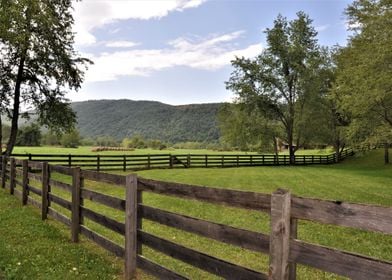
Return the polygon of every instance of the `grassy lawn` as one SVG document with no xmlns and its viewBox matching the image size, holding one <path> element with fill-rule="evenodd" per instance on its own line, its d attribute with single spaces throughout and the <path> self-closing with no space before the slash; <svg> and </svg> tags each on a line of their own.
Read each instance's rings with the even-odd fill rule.
<svg viewBox="0 0 392 280">
<path fill-rule="evenodd" d="M 392 206 L 392 165 L 385 166 L 382 161 L 382 151 L 374 151 L 367 155 L 349 159 L 340 164 L 326 166 L 266 167 L 199 169 L 150 170 L 137 172 L 140 176 L 153 179 L 266 193 L 270 193 L 279 187 L 289 188 L 296 195 L 354 202 Z M 299 221 L 299 238 L 306 241 L 392 261 L 392 236 L 315 223 Z M 144 204 L 187 215 L 237 227 L 265 233 L 269 233 L 269 217 L 261 212 L 245 210 L 148 193 L 144 193 Z M 267 272 L 268 266 L 268 256 L 249 251 L 167 227 L 146 220 L 142 222 L 144 230 L 164 238 L 234 263 L 260 271 Z M 199 270 L 181 262 L 156 252 L 146 247 L 142 249 L 145 256 L 192 279 L 217 279 L 213 275 Z M 53 222 L 41 223 L 37 210 L 34 215 L 29 208 L 16 207 L 25 214 L 19 219 L 20 226 L 36 225 L 52 226 L 61 233 L 61 228 Z M 340 277 L 299 265 L 298 279 L 344 279 Z M 84 187 L 123 198 L 125 189 L 87 181 Z M 124 221 L 124 213 L 102 206 L 86 200 L 85 206 L 121 221 Z M 124 244 L 122 237 L 86 219 L 86 225 L 120 244 Z M 19 261 L 9 262 L 17 252 L 7 251 L 7 257 L 2 258 L 4 252 L 0 252 L 0 268 L 6 271 L 6 266 Z M 68 243 L 69 231 L 62 229 L 64 234 L 59 236 L 62 246 L 80 247 Z M 0 234 L 1 250 L 10 241 L 3 241 L 3 235 L 10 235 L 10 230 L 6 226 Z M 54 188 L 51 190 L 56 194 L 69 199 L 70 195 Z M 69 182 L 69 177 L 53 174 L 56 179 Z M 105 265 L 96 265 L 96 270 L 104 269 Z M 6 200 L 15 201 L 14 197 L 7 197 Z M 1 222 L 6 214 L 0 213 Z M 44 236 L 38 234 L 40 240 L 44 240 Z M 35 246 L 34 243 L 29 243 L 26 247 Z M 140 278 L 149 278 L 141 273 Z M 65 255 L 61 261 L 67 263 Z M 110 266 L 111 259 L 105 259 Z M 35 218 L 36 223 L 28 221 Z M 85 241 L 81 247 L 88 246 Z M 2 200 L 4 195 L 2 191 L 0 197 Z M 50 232 L 49 239 L 57 239 L 52 237 Z M 117 261 L 118 267 L 122 261 Z M 9 210 L 10 214 L 16 210 Z M 108 279 L 101 276 L 99 279 Z M 66 210 L 62 210 L 67 216 Z"/>
<path fill-rule="evenodd" d="M 94 245 L 90 242 L 83 240 L 78 244 L 71 243 L 69 237 L 70 233 L 68 229 L 56 222 L 49 220 L 42 223 L 39 210 L 32 207 L 33 206 L 22 207 L 20 201 L 15 196 L 11 196 L 4 190 L 0 188 L 0 279 L 89 279 L 93 280 L 98 279 L 117 279 L 122 274 L 120 263 L 110 254 Z"/>
</svg>

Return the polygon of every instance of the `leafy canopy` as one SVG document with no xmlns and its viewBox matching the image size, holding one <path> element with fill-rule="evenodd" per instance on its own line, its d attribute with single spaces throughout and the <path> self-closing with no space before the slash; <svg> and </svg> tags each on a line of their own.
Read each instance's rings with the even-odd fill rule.
<svg viewBox="0 0 392 280">
<path fill-rule="evenodd" d="M 60 132 L 70 130 L 76 122 L 76 118 L 65 96 L 66 90 L 78 90 L 81 86 L 83 79 L 83 71 L 90 60 L 80 57 L 73 47 L 74 39 L 72 28 L 74 21 L 72 14 L 72 0 L 0 0 L 0 95 L 1 99 L 0 108 L 1 113 L 5 113 L 11 120 L 11 133 L 7 147 L 7 153 L 11 152 L 16 139 L 20 109 L 36 111 L 39 123 L 48 127 L 52 130 Z"/>
</svg>

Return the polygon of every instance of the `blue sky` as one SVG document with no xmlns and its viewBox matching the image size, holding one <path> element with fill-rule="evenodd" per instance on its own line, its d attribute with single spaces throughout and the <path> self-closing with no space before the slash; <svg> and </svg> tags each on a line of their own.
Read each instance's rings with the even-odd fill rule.
<svg viewBox="0 0 392 280">
<path fill-rule="evenodd" d="M 336 0 L 292 0 L 288 1 L 278 0 L 273 1 L 259 0 L 129 0 L 85 0 L 74 5 L 76 47 L 80 53 L 94 60 L 94 65 L 90 66 L 86 74 L 86 80 L 79 92 L 69 94 L 68 98 L 74 101 L 97 99 L 114 99 L 153 100 L 175 105 L 194 103 L 206 103 L 228 101 L 232 100 L 233 94 L 225 89 L 224 82 L 228 80 L 232 69 L 230 62 L 235 56 L 253 57 L 262 51 L 265 44 L 265 36 L 263 31 L 273 25 L 273 21 L 279 13 L 291 20 L 299 10 L 305 11 L 314 21 L 313 25 L 318 32 L 319 43 L 326 46 L 345 45 L 348 35 L 344 10 L 352 1 Z"/>
</svg>

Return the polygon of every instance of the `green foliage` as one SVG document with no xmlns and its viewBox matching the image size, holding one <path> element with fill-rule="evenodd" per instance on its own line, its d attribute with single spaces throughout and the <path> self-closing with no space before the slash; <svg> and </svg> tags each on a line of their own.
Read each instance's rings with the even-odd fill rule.
<svg viewBox="0 0 392 280">
<path fill-rule="evenodd" d="M 50 129 L 47 133 L 43 134 L 41 142 L 44 145 L 52 146 L 56 146 L 60 144 L 61 144 L 61 137 L 52 131 Z"/>
<path fill-rule="evenodd" d="M 119 146 L 118 140 L 117 142 L 112 136 L 108 136 L 106 135 L 104 136 L 100 136 L 96 138 L 95 144 L 98 146 L 102 146 L 115 147 Z"/>
<path fill-rule="evenodd" d="M 219 132 L 216 121 L 216 115 L 220 104 L 201 104 L 177 106 L 173 106 L 157 102 L 145 101 L 117 100 L 100 100 L 98 101 L 89 101 L 72 103 L 72 107 L 77 114 L 78 120 L 78 128 L 81 134 L 85 137 L 90 137 L 94 138 L 101 135 L 111 135 L 117 140 L 121 140 L 125 138 L 131 138 L 135 135 L 139 135 L 145 139 L 157 139 L 166 143 L 173 143 L 190 141 L 207 142 L 213 142 L 219 140 Z"/>
<path fill-rule="evenodd" d="M 359 0 L 352 3 L 346 11 L 350 23 L 353 27 L 354 34 L 349 41 L 347 47 L 341 48 L 336 56 L 337 67 L 337 76 L 334 88 L 335 100 L 343 110 L 349 113 L 353 120 L 349 128 L 348 134 L 353 143 L 360 144 L 392 143 L 392 67 L 392 30 L 391 26 L 392 10 L 392 2 L 388 0 Z"/>
<path fill-rule="evenodd" d="M 247 107 L 250 112 L 257 110 L 262 117 L 273 122 L 279 122 L 285 130 L 284 140 L 288 142 L 291 158 L 296 150 L 306 139 L 301 132 L 307 124 L 305 113 L 310 103 L 314 106 L 318 104 L 309 100 L 316 100 L 313 95 L 320 95 L 324 89 L 323 80 L 318 77 L 325 64 L 321 50 L 316 39 L 317 34 L 312 25 L 312 21 L 304 12 L 299 12 L 296 19 L 290 21 L 279 15 L 275 21 L 273 28 L 265 31 L 267 38 L 267 48 L 255 59 L 238 58 L 231 62 L 234 68 L 229 80 L 226 84 L 228 89 L 233 91 L 237 96 L 237 102 Z"/>
<path fill-rule="evenodd" d="M 25 126 L 20 129 L 19 129 L 16 141 L 16 145 L 21 146 L 40 146 L 41 142 L 42 135 L 41 134 L 40 127 L 36 124 L 30 124 L 32 125 Z"/>
<path fill-rule="evenodd" d="M 78 131 L 76 130 L 74 130 L 70 132 L 63 135 L 62 134 L 61 140 L 61 144 L 63 147 L 70 148 L 76 148 L 80 145 L 81 141 L 81 139 Z"/>
<path fill-rule="evenodd" d="M 250 151 L 255 150 L 261 152 L 261 151 L 274 152 L 276 151 L 276 138 L 281 137 L 282 131 L 279 123 L 273 120 L 269 120 L 260 113 L 260 111 L 254 108 L 249 108 L 240 103 L 238 104 L 226 104 L 221 107 L 218 116 L 223 143 L 227 143 L 239 150 L 246 151 Z"/>
<path fill-rule="evenodd" d="M 1 96 L 0 113 L 7 112 L 11 122 L 11 132 L 7 146 L 6 154 L 11 154 L 15 142 L 18 129 L 19 112 L 22 106 L 32 108 L 37 115 L 37 120 L 40 124 L 58 132 L 71 130 L 77 120 L 65 96 L 66 89 L 78 90 L 83 80 L 83 70 L 90 61 L 82 57 L 73 49 L 74 37 L 72 26 L 74 22 L 73 17 L 72 1 L 24 0 L 15 1 L 0 0 L 0 52 L 2 56 L 0 64 L 0 90 Z"/>
</svg>

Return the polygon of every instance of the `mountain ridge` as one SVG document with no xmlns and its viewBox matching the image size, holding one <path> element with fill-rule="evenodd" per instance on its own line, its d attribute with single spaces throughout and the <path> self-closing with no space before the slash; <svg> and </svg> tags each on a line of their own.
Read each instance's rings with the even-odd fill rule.
<svg viewBox="0 0 392 280">
<path fill-rule="evenodd" d="M 78 119 L 78 128 L 82 136 L 93 138 L 106 135 L 111 136 L 118 140 L 136 135 L 140 135 L 147 139 L 157 139 L 172 143 L 192 141 L 205 142 L 216 142 L 219 138 L 219 131 L 216 118 L 219 108 L 224 103 L 210 103 L 175 105 L 171 105 L 156 101 L 141 100 L 137 101 L 126 99 L 107 99 L 103 100 L 92 100 L 72 102 L 71 106 L 77 115 Z"/>
</svg>

